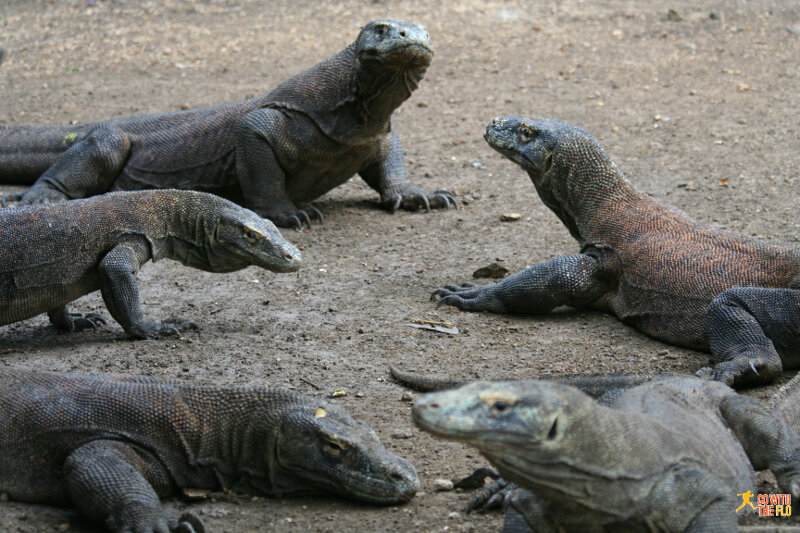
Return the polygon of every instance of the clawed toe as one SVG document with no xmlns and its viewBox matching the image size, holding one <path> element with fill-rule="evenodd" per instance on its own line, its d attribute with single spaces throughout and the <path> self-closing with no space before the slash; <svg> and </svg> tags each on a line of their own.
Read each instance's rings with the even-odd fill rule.
<svg viewBox="0 0 800 533">
<path fill-rule="evenodd" d="M 441 198 L 444 202 L 444 209 L 449 210 L 452 204 L 452 208 L 458 209 L 458 204 L 453 193 L 447 190 L 442 189 L 438 189 L 433 192 L 435 198 Z"/>
<path fill-rule="evenodd" d="M 205 533 L 206 531 L 204 524 L 198 516 L 190 512 L 188 512 L 181 515 L 177 526 L 173 530 L 174 533 Z"/>
</svg>

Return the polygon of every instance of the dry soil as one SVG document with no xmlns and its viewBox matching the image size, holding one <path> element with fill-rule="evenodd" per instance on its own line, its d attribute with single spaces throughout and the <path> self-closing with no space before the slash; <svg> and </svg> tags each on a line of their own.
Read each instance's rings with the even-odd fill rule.
<svg viewBox="0 0 800 533">
<path fill-rule="evenodd" d="M 355 39 L 361 25 L 375 18 L 392 17 L 424 24 L 433 38 L 437 55 L 418 91 L 396 112 L 394 124 L 404 143 L 409 180 L 428 189 L 446 187 L 456 192 L 462 208 L 445 212 L 388 214 L 377 206 L 377 195 L 356 177 L 317 201 L 326 224 L 284 234 L 303 250 L 305 263 L 299 274 L 278 275 L 252 268 L 226 275 L 205 274 L 169 261 L 146 265 L 139 276 L 146 314 L 156 318 L 178 315 L 197 322 L 201 328 L 179 340 L 128 341 L 118 324 L 67 336 L 51 330 L 44 316 L 0 329 L 0 366 L 88 373 L 132 373 L 186 378 L 200 383 L 281 385 L 322 397 L 341 387 L 348 396 L 334 400 L 374 427 L 385 444 L 417 465 L 423 490 L 410 504 L 376 509 L 331 497 L 190 503 L 171 499 L 166 505 L 198 511 L 212 531 L 438 532 L 499 531 L 502 517 L 463 514 L 469 493 L 434 491 L 434 479 L 463 477 L 485 461 L 465 446 L 436 440 L 412 427 L 403 389 L 387 378 L 389 364 L 434 374 L 493 378 L 642 369 L 690 373 L 707 363 L 708 355 L 661 344 L 601 313 L 569 311 L 541 317 L 470 314 L 447 308 L 436 310 L 427 295 L 443 283 L 468 281 L 475 269 L 500 260 L 511 272 L 577 249 L 566 229 L 540 201 L 523 171 L 491 150 L 481 138 L 487 122 L 500 113 L 557 118 L 580 125 L 598 137 L 635 185 L 706 223 L 772 239 L 798 242 L 797 193 L 800 186 L 800 68 L 800 4 L 782 1 L 477 1 L 175 1 L 4 0 L 0 5 L 0 41 L 10 52 L 0 71 L 0 122 L 7 125 L 68 123 L 213 105 L 266 92 L 289 76 L 337 52 Z M 0 531 L 98 531 L 65 509 L 0 501 Z M 408 327 L 413 318 L 454 321 L 461 333 L 449 336 Z M 77 300 L 76 311 L 104 310 L 99 294 Z M 501 222 L 501 214 L 520 213 L 518 222 Z M 763 399 L 772 389 L 750 391 Z"/>
</svg>

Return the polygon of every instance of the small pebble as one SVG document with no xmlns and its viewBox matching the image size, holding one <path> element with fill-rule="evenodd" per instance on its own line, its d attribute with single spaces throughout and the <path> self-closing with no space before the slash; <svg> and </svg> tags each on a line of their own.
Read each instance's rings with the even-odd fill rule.
<svg viewBox="0 0 800 533">
<path fill-rule="evenodd" d="M 434 487 L 436 491 L 449 491 L 453 490 L 454 486 L 453 482 L 448 479 L 441 478 L 434 481 Z"/>
<path fill-rule="evenodd" d="M 501 221 L 508 222 L 513 221 L 517 221 L 521 219 L 521 215 L 518 213 L 509 213 L 505 214 L 501 214 Z"/>
<path fill-rule="evenodd" d="M 415 399 L 414 395 L 410 392 L 406 391 L 401 395 L 400 400 L 405 402 L 412 403 Z"/>
<path fill-rule="evenodd" d="M 403 428 L 396 431 L 390 435 L 394 438 L 401 439 L 408 439 L 413 437 L 413 435 L 412 431 L 408 428 Z"/>
</svg>

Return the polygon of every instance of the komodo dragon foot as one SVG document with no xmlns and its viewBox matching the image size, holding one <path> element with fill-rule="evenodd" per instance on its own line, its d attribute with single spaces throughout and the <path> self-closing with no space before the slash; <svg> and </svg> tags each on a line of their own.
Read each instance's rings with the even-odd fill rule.
<svg viewBox="0 0 800 533">
<path fill-rule="evenodd" d="M 174 317 L 166 318 L 163 322 L 159 322 L 149 319 L 145 319 L 125 330 L 130 335 L 137 338 L 162 338 L 172 336 L 179 338 L 181 337 L 181 332 L 191 329 L 198 330 L 198 326 L 194 322 Z"/>
<path fill-rule="evenodd" d="M 485 512 L 497 509 L 503 509 L 507 506 L 509 497 L 519 488 L 515 483 L 506 481 L 495 472 L 496 480 L 478 491 L 469 503 L 466 509 L 467 512 Z M 487 468 L 484 467 L 477 470 L 472 476 Z"/>
<path fill-rule="evenodd" d="M 317 218 L 322 225 L 324 222 L 324 218 L 321 212 L 312 203 L 304 203 L 298 208 L 293 206 L 280 210 L 272 210 L 256 209 L 256 212 L 263 217 L 269 219 L 277 226 L 282 227 L 293 228 L 298 231 L 302 229 L 304 224 L 310 229 L 312 225 L 312 219 Z"/>
<path fill-rule="evenodd" d="M 449 305 L 462 310 L 471 311 L 488 311 L 501 313 L 505 311 L 505 307 L 500 299 L 496 297 L 495 289 L 495 285 L 481 286 L 468 282 L 461 285 L 449 284 L 442 288 L 437 289 L 432 292 L 430 299 L 435 300 L 438 296 L 437 308 L 443 305 Z"/>
<path fill-rule="evenodd" d="M 442 189 L 435 190 L 433 193 L 429 193 L 423 189 L 407 184 L 403 188 L 384 195 L 381 199 L 381 205 L 387 208 L 393 213 L 400 208 L 411 211 L 415 211 L 424 207 L 427 212 L 430 212 L 432 208 L 436 209 L 440 208 L 449 209 L 451 206 L 457 209 L 458 205 L 452 192 Z"/>
<path fill-rule="evenodd" d="M 66 307 L 61 307 L 48 312 L 48 316 L 53 326 L 62 331 L 70 333 L 81 331 L 89 328 L 94 329 L 102 325 L 106 325 L 107 321 L 100 313 L 93 313 L 83 314 L 70 312 Z"/>
<path fill-rule="evenodd" d="M 9 207 L 8 202 L 14 202 L 18 205 L 41 205 L 62 202 L 69 200 L 70 198 L 63 194 L 55 190 L 43 187 L 40 187 L 36 189 L 32 188 L 28 190 L 14 193 L 5 193 L 0 196 L 0 207 L 4 208 Z"/>
</svg>

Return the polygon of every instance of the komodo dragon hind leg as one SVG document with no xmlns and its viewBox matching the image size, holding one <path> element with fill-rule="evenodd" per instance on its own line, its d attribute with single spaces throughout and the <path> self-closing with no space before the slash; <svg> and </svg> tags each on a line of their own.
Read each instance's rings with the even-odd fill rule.
<svg viewBox="0 0 800 533">
<path fill-rule="evenodd" d="M 3 204 L 7 200 L 18 201 L 21 205 L 44 204 L 85 197 L 107 192 L 124 166 L 130 152 L 130 140 L 124 132 L 106 127 L 99 127 L 73 144 L 58 158 L 54 164 L 43 173 L 31 188 L 24 192 L 4 195 Z M 75 141 L 78 135 L 70 134 L 62 141 L 67 144 Z"/>
<path fill-rule="evenodd" d="M 101 315 L 97 313 L 89 313 L 85 315 L 77 313 L 71 313 L 66 306 L 58 307 L 47 312 L 48 316 L 52 324 L 57 328 L 66 332 L 71 333 L 84 330 L 89 328 L 94 329 L 107 323 L 106 319 Z"/>
<path fill-rule="evenodd" d="M 88 517 L 105 523 L 110 530 L 119 532 L 144 531 L 155 533 L 203 533 L 205 529 L 200 519 L 192 513 L 183 514 L 179 519 L 168 517 L 161 507 L 157 490 L 168 492 L 171 481 L 165 469 L 153 459 L 139 454 L 131 447 L 121 442 L 97 440 L 85 444 L 72 452 L 65 461 L 64 474 L 69 494 L 76 506 Z"/>
<path fill-rule="evenodd" d="M 800 365 L 800 291 L 789 289 L 773 289 L 749 287 L 728 289 L 716 297 L 709 306 L 706 315 L 706 326 L 712 358 L 717 363 L 715 367 L 700 369 L 698 376 L 721 381 L 736 387 L 747 384 L 771 383 L 781 373 L 784 366 L 790 368 Z"/>
<path fill-rule="evenodd" d="M 744 395 L 732 394 L 723 399 L 720 405 L 720 412 L 741 443 L 751 462 L 756 470 L 768 469 L 773 472 L 781 490 L 792 495 L 793 499 L 800 498 L 800 437 L 794 428 L 770 411 L 760 402 Z"/>
</svg>

